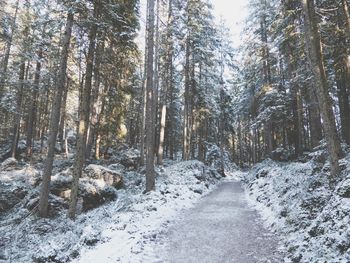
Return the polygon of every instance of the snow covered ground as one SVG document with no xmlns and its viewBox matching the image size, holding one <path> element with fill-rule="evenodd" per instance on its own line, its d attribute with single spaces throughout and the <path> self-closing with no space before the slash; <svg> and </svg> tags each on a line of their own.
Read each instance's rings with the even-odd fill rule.
<svg viewBox="0 0 350 263">
<path fill-rule="evenodd" d="M 180 212 L 193 207 L 203 196 L 212 192 L 221 181 L 242 179 L 246 187 L 246 196 L 251 206 L 260 212 L 267 227 L 273 230 L 285 241 L 283 251 L 288 252 L 283 262 L 312 262 L 350 263 L 350 153 L 341 162 L 342 172 L 334 186 L 330 187 L 328 181 L 329 167 L 324 149 L 304 156 L 300 162 L 283 163 L 267 160 L 253 167 L 249 172 L 243 173 L 238 171 L 234 165 L 228 169 L 229 179 L 224 180 L 214 167 L 209 167 L 198 161 L 192 161 L 175 163 L 167 162 L 164 166 L 157 168 L 156 191 L 143 194 L 145 181 L 144 170 L 135 168 L 127 169 L 119 163 L 104 166 L 92 165 L 97 172 L 102 168 L 111 173 L 115 173 L 115 179 L 122 174 L 124 187 L 116 190 L 117 198 L 102 205 L 79 215 L 76 221 L 67 220 L 65 204 L 59 196 L 53 197 L 53 204 L 59 208 L 51 219 L 40 219 L 35 216 L 35 207 L 28 210 L 30 198 L 37 196 L 41 165 L 35 167 L 24 164 L 5 164 L 0 172 L 0 197 L 8 201 L 0 200 L 0 211 L 8 211 L 0 215 L 0 262 L 14 262 L 18 263 L 37 262 L 80 262 L 84 263 L 135 262 L 163 262 L 159 249 L 166 248 L 165 237 Z M 68 180 L 70 161 L 59 162 L 57 167 L 61 167 L 52 178 L 54 183 L 63 176 Z M 2 206 L 11 204 L 12 200 L 17 202 L 20 198 L 24 199 L 9 210 Z M 105 184 L 101 181 L 101 188 Z"/>
<path fill-rule="evenodd" d="M 144 175 L 133 171 L 124 171 L 123 176 L 125 188 L 117 191 L 118 195 L 117 200 L 79 215 L 75 222 L 68 220 L 64 212 L 53 219 L 40 219 L 31 214 L 19 221 L 13 220 L 17 214 L 22 215 L 24 208 L 19 209 L 2 218 L 5 223 L 0 225 L 1 251 L 0 262 L 67 262 L 71 261 L 78 262 L 144 262 L 155 258 L 154 250 L 156 237 L 166 229 L 170 221 L 174 219 L 179 211 L 193 206 L 201 196 L 206 194 L 216 187 L 222 177 L 214 168 L 207 167 L 203 163 L 194 161 L 172 164 L 166 167 L 157 167 L 156 191 L 144 194 Z M 12 173 L 13 177 L 24 173 L 24 169 Z M 11 178 L 11 172 L 1 172 L 6 175 Z M 111 170 L 114 166 L 109 166 Z"/>
<path fill-rule="evenodd" d="M 266 225 L 284 236 L 286 249 L 289 253 L 284 262 L 297 262 L 314 263 L 318 262 L 349 263 L 350 259 L 350 154 L 340 162 L 343 170 L 333 191 L 328 182 L 329 170 L 329 164 L 324 162 L 324 152 L 320 151 L 308 155 L 305 162 L 278 163 L 271 160 L 267 160 L 255 166 L 245 177 L 248 199 L 251 205 L 258 209 L 265 220 Z"/>
</svg>

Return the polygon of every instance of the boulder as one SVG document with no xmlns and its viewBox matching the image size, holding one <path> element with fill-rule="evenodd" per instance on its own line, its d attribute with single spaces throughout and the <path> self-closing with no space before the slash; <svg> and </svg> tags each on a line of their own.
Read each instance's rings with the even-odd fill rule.
<svg viewBox="0 0 350 263">
<path fill-rule="evenodd" d="M 117 191 L 114 186 L 119 186 L 119 183 L 122 183 L 121 176 L 119 179 L 119 174 L 115 174 L 108 169 L 101 166 L 93 165 L 89 165 L 85 171 L 85 177 L 80 179 L 79 182 L 78 203 L 79 209 L 76 209 L 82 212 L 87 211 L 96 208 L 109 201 L 116 200 L 117 196 Z M 73 180 L 73 175 L 62 172 L 54 176 L 52 176 L 50 188 L 51 193 L 58 197 L 68 201 L 70 200 L 71 188 Z"/>
<path fill-rule="evenodd" d="M 109 201 L 113 201 L 117 199 L 117 192 L 115 188 L 107 185 L 101 184 L 101 181 L 97 180 L 81 179 L 79 186 L 79 196 L 82 200 L 82 212 L 90 210 L 96 208 Z"/>
<path fill-rule="evenodd" d="M 94 179 L 103 180 L 107 185 L 112 186 L 118 189 L 122 188 L 123 186 L 123 179 L 121 175 L 117 172 L 99 165 L 98 165 L 91 164 L 86 167 L 84 171 L 84 175 L 89 178 Z"/>
<path fill-rule="evenodd" d="M 110 164 L 108 167 L 108 169 L 115 171 L 119 171 L 117 172 L 121 173 L 125 171 L 125 167 L 121 164 L 120 163 L 116 163 L 114 164 Z"/>
<path fill-rule="evenodd" d="M 114 187 L 107 185 L 103 180 L 95 179 L 83 178 L 79 180 L 79 188 L 78 197 L 80 204 L 77 205 L 82 207 L 76 210 L 84 212 L 98 207 L 109 201 L 116 200 L 117 196 L 117 191 Z M 65 176 L 58 174 L 60 175 L 53 176 L 50 188 L 51 193 L 49 199 L 49 217 L 54 217 L 59 214 L 60 211 L 68 209 L 69 200 L 70 200 L 71 187 L 73 179 L 72 176 Z M 31 211 L 37 209 L 39 202 L 39 194 L 37 191 L 27 198 L 27 202 L 25 202 L 24 207 Z"/>
<path fill-rule="evenodd" d="M 115 163 L 119 163 L 123 165 L 126 169 L 131 170 L 135 170 L 138 168 L 140 161 L 140 154 L 139 150 L 135 149 L 131 149 L 123 148 L 120 147 L 117 152 L 113 153 L 111 153 L 111 157 L 110 161 Z"/>
<path fill-rule="evenodd" d="M 98 178 L 94 179 L 90 178 L 81 178 L 79 181 L 79 197 L 86 197 L 86 199 L 92 198 L 95 194 L 98 199 L 100 195 L 109 199 L 110 192 L 110 188 L 114 188 L 114 185 L 108 184 L 105 180 Z M 66 175 L 58 174 L 52 177 L 51 182 L 50 189 L 51 193 L 62 198 L 66 199 L 70 199 L 70 195 L 73 178 L 71 175 Z M 112 193 L 111 196 L 115 196 Z"/>
<path fill-rule="evenodd" d="M 70 197 L 70 191 L 72 184 L 73 180 L 73 176 L 69 175 L 66 175 L 58 174 L 56 175 L 51 177 L 50 192 L 53 194 L 62 198 L 69 199 Z"/>
<path fill-rule="evenodd" d="M 348 179 L 346 180 L 341 183 L 340 184 L 336 191 L 338 195 L 344 198 L 350 198 L 350 179 Z"/>
<path fill-rule="evenodd" d="M 25 197 L 27 195 L 28 191 L 25 187 L 21 186 L 18 186 L 10 185 L 0 182 L 0 213 L 4 213 L 6 212 L 22 201 Z"/>
<path fill-rule="evenodd" d="M 129 156 L 125 155 L 123 155 L 120 161 L 120 163 L 124 166 L 129 169 L 137 169 L 138 167 L 139 162 L 139 158 L 130 158 Z"/>
<path fill-rule="evenodd" d="M 2 162 L 0 166 L 0 170 L 6 171 L 11 170 L 15 168 L 17 166 L 18 162 L 15 158 L 9 157 L 11 158 L 8 158 L 4 161 Z"/>
</svg>

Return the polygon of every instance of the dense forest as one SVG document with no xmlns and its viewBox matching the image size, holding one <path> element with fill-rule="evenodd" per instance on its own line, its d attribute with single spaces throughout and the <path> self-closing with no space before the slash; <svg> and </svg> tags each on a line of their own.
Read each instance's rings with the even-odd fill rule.
<svg viewBox="0 0 350 263">
<path fill-rule="evenodd" d="M 147 8 L 147 29 L 145 51 L 139 50 L 135 42 L 139 25 L 139 5 L 137 1 L 83 1 L 60 3 L 53 1 L 2 1 L 1 22 L 2 26 L 1 39 L 2 60 L 1 69 L 1 139 L 3 143 L 11 142 L 11 148 L 5 157 L 17 157 L 23 154 L 27 160 L 35 159 L 36 153 L 47 153 L 44 178 L 50 178 L 55 150 L 70 152 L 65 141 L 72 133 L 77 135 L 74 169 L 75 178 L 79 178 L 86 159 L 108 158 L 108 148 L 122 142 L 141 150 L 141 164 L 146 163 L 149 177 L 147 192 L 154 187 L 154 162 L 161 164 L 164 157 L 172 159 L 176 158 L 205 160 L 208 149 L 213 146 L 220 148 L 220 154 L 227 150 L 233 160 L 242 166 L 252 164 L 267 158 L 296 158 L 306 151 L 318 146 L 324 138 L 327 143 L 334 175 L 339 171 L 338 159 L 342 156 L 340 142 L 350 143 L 349 60 L 350 21 L 347 1 L 318 1 L 317 7 L 313 1 L 250 1 L 250 14 L 244 34 L 245 39 L 243 48 L 235 51 L 230 46 L 227 27 L 215 23 L 209 1 L 149 1 Z"/>
<path fill-rule="evenodd" d="M 136 167 L 144 167 L 145 181 L 143 195 L 156 190 L 157 169 L 169 160 L 178 161 L 198 160 L 208 165 L 215 163 L 219 174 L 228 176 L 225 163 L 234 163 L 245 170 L 267 159 L 281 162 L 302 161 L 306 153 L 322 148 L 326 149 L 330 169 L 325 174 L 333 189 L 343 168 L 340 161 L 345 155 L 350 142 L 350 2 L 346 0 L 250 0 L 248 7 L 249 13 L 241 37 L 241 46 L 235 49 L 231 42 L 230 31 L 224 22 L 220 22 L 213 16 L 213 4 L 208 0 L 148 0 L 146 4 L 136 0 L 0 0 L 0 161 L 11 160 L 33 165 L 41 164 L 40 197 L 36 210 L 39 217 L 48 218 L 49 212 L 52 178 L 57 160 L 72 160 L 68 216 L 75 220 L 79 197 L 79 182 L 86 166 L 110 160 L 123 147 L 139 152 Z"/>
</svg>

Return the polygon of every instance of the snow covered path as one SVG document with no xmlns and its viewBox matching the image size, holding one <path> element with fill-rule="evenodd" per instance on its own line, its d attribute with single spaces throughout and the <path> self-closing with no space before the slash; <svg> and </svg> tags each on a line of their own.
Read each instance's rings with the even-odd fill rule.
<svg viewBox="0 0 350 263">
<path fill-rule="evenodd" d="M 278 242 L 276 236 L 264 228 L 262 220 L 258 215 L 256 211 L 249 207 L 245 198 L 244 190 L 241 187 L 239 182 L 225 182 L 212 192 L 206 196 L 192 209 L 183 212 L 179 219 L 176 220 L 164 235 L 166 240 L 163 249 L 159 253 L 165 256 L 158 262 L 233 262 L 237 263 L 272 262 L 283 262 L 283 258 L 278 251 Z"/>
</svg>

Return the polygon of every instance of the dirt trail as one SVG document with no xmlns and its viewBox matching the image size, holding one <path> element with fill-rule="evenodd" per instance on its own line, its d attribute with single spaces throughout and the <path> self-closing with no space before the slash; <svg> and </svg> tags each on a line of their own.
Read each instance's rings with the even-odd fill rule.
<svg viewBox="0 0 350 263">
<path fill-rule="evenodd" d="M 257 212 L 248 206 L 244 192 L 239 182 L 225 182 L 210 194 L 206 196 L 192 209 L 184 212 L 171 226 L 168 231 L 164 236 L 166 236 L 165 246 L 162 250 L 163 258 L 158 262 L 210 262 L 261 263 L 274 262 L 279 263 L 283 262 L 283 258 L 278 250 L 278 238 L 272 233 L 264 228 L 262 221 Z"/>
</svg>

